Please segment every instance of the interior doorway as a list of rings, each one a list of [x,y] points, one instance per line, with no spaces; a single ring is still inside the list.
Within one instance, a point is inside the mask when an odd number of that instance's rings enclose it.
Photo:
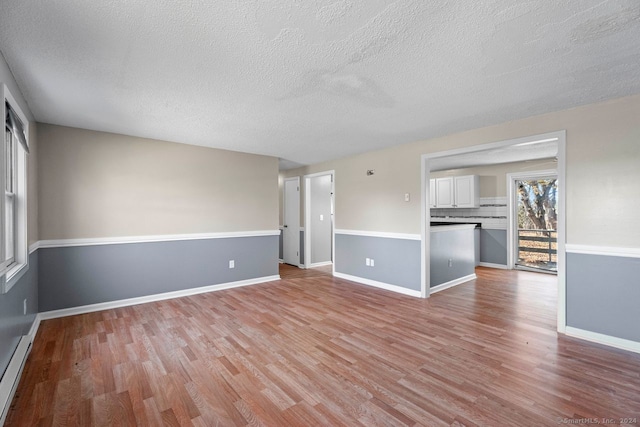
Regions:
[[[510,162],[534,159],[555,158],[558,189],[557,256],[557,329],[561,334],[566,332],[566,224],[566,193],[564,189],[566,172],[566,130],[547,133],[455,149],[421,155],[421,180],[422,186],[421,215],[422,224],[421,237],[421,297],[428,297],[430,293],[431,245],[430,240],[431,228],[430,224],[431,212],[430,197],[433,190],[430,185],[430,176],[431,172],[476,166],[495,164],[498,156],[505,158],[510,155]],[[515,240],[513,236],[515,226],[508,226],[506,242],[510,246]],[[515,252],[509,248],[507,252],[508,264],[513,266]],[[508,224],[512,224],[512,213],[507,209]],[[513,190],[507,194],[514,194]]]
[[[325,266],[333,264],[334,244],[334,171],[326,171],[304,176],[305,203],[304,264],[305,268],[311,268]]]
[[[300,177],[289,178],[284,180],[284,198],[283,202],[284,206],[283,215],[283,262],[289,264],[296,266],[300,266]]]
[[[509,176],[510,206],[513,230],[512,235],[514,240],[511,245],[513,253],[512,259],[513,263],[512,268],[557,274],[558,252],[558,181],[556,171],[540,171],[536,172],[528,172],[523,175],[512,174]]]

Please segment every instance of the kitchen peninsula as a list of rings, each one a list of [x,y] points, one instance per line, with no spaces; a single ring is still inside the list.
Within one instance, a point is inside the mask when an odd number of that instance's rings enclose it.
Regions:
[[[475,272],[476,260],[476,224],[450,224],[432,223],[430,227],[430,292],[434,293],[468,281],[476,278]]]

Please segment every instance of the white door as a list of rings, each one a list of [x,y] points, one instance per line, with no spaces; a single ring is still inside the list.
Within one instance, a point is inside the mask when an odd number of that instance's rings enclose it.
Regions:
[[[299,252],[300,242],[299,230],[300,214],[299,177],[284,180],[284,195],[283,238],[283,261],[288,264],[299,266],[300,262]]]

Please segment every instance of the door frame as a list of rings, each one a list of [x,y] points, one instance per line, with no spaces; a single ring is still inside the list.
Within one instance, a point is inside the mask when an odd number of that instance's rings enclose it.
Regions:
[[[507,248],[508,254],[507,263],[508,269],[516,269],[517,228],[517,215],[515,215],[515,211],[517,204],[517,200],[515,192],[515,180],[532,179],[554,176],[558,179],[558,170],[555,169],[521,172],[507,174],[507,181],[506,186],[508,194],[507,199]],[[558,212],[558,228],[559,226],[560,212]],[[558,199],[558,210],[560,210],[559,197]],[[544,273],[544,271],[533,270],[530,270]],[[558,189],[560,193],[560,187],[558,183]],[[522,270],[528,270],[523,268]]]
[[[303,266],[305,268],[310,268],[320,265],[312,265],[311,260],[311,179],[317,177],[330,175],[332,178],[331,191],[332,195],[331,198],[332,212],[330,220],[331,222],[331,264],[333,265],[332,269],[335,274],[335,170],[329,170],[327,171],[304,175],[304,254],[305,254]]]
[[[286,186],[288,181],[295,181],[296,185],[298,189],[298,197],[296,197],[294,201],[297,205],[297,214],[298,218],[297,220],[298,226],[295,231],[294,238],[297,242],[297,251],[298,255],[296,264],[290,264],[295,266],[301,267],[300,258],[300,253],[299,249],[300,245],[300,176],[295,176],[297,177],[285,178],[283,181],[283,262],[287,264],[285,254],[286,250],[285,231],[284,229],[290,227],[287,224],[287,191]]]
[[[566,184],[566,130],[558,131],[478,145],[421,155],[421,297],[428,297],[430,293],[430,224],[428,220],[430,216],[429,195],[430,197],[429,181],[431,170],[431,161],[439,158],[503,148],[510,146],[529,144],[544,141],[557,141],[557,169],[559,197],[558,202],[558,271],[557,278],[558,282],[557,305],[557,331],[564,334],[566,330]]]

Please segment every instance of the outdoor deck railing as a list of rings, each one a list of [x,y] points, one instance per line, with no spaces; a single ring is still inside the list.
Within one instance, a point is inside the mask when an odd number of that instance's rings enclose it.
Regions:
[[[556,244],[557,242],[557,230],[527,229],[518,229],[518,240],[519,258],[522,258],[522,253],[541,254],[546,254],[548,257],[543,257],[532,255],[538,262],[543,261],[539,258],[547,258],[546,262],[551,263],[555,262],[554,259],[557,254]]]

